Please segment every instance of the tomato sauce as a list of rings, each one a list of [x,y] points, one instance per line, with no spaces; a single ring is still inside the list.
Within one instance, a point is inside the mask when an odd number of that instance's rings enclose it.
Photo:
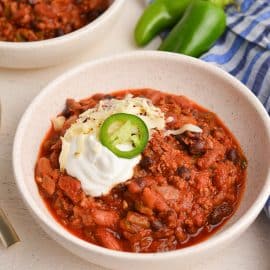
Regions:
[[[200,242],[212,235],[233,215],[239,204],[245,185],[247,161],[237,141],[216,115],[184,97],[149,89],[141,89],[116,92],[109,95],[97,94],[89,98],[77,102],[71,99],[67,100],[66,107],[62,114],[66,119],[61,131],[56,131],[51,127],[42,144],[36,167],[35,174],[40,193],[55,219],[60,223],[71,233],[88,242],[111,249],[123,251],[148,253],[153,252],[161,252],[183,248]],[[64,172],[60,172],[58,159],[61,149],[61,142],[60,138],[81,113],[90,108],[94,107],[101,99],[110,98],[122,98],[129,93],[138,96],[142,96],[149,99],[165,113],[165,118],[171,120],[166,123],[166,129],[177,129],[187,123],[191,123],[200,127],[203,133],[193,133],[188,131],[180,135],[170,135],[165,137],[162,131],[156,131],[142,154],[142,158],[139,164],[135,167],[133,177],[126,182],[116,185],[108,195],[97,197],[91,197],[85,194],[81,187],[79,179],[75,179]]]

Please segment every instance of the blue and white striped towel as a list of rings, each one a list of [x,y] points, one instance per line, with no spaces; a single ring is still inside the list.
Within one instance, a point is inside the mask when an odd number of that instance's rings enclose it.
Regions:
[[[202,56],[202,59],[208,62],[213,62],[230,73],[244,83],[247,87],[253,91],[263,104],[268,112],[270,114],[270,0],[242,0],[241,13],[232,7],[227,12],[227,30],[215,45],[209,52]]]
[[[270,0],[238,0],[240,7],[240,11],[233,7],[228,8],[227,13],[227,27],[226,31],[223,35],[209,51],[201,57],[202,60],[213,63],[230,73],[244,83],[259,99],[265,107],[269,114],[270,112]],[[270,196],[264,208],[268,217],[270,218]],[[146,1],[150,2],[151,0]]]

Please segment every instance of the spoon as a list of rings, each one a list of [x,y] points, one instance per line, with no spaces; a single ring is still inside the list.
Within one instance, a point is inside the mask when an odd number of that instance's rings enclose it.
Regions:
[[[11,224],[8,219],[1,207],[0,208],[0,239],[3,244],[6,248],[20,241],[20,240],[12,225]],[[0,103],[0,128],[1,126],[1,101]]]
[[[6,248],[20,241],[19,237],[18,236],[13,227],[9,221],[1,207],[0,209],[0,238],[3,244]]]

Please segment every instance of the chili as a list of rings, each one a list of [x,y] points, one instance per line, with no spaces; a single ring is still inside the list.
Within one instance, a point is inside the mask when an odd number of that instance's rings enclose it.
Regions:
[[[59,37],[76,30],[91,22],[99,16],[109,7],[113,0],[29,0],[0,0],[0,41],[24,42],[31,41],[35,41]]]
[[[237,141],[216,115],[184,97],[161,92],[149,89],[140,89],[116,92],[109,95],[98,94],[80,101],[68,99],[66,108],[62,114],[66,119],[61,131],[52,127],[42,143],[35,171],[35,178],[41,195],[55,219],[71,233],[84,240],[100,246],[116,250],[134,252],[160,252],[178,249],[195,244],[207,238],[223,226],[228,219],[233,215],[237,208],[244,190],[245,184],[247,161]],[[171,119],[166,124],[166,130],[176,130],[188,123],[199,126],[204,132],[198,133],[187,131],[182,134],[165,136],[161,131],[155,131],[149,140],[146,147],[142,153],[141,161],[134,169],[134,174],[130,179],[113,187],[108,195],[93,197],[87,195],[82,188],[79,180],[70,176],[65,172],[60,172],[58,159],[61,151],[61,137],[82,112],[94,107],[103,99],[110,98],[122,99],[128,94],[147,98],[165,114],[165,119]]]

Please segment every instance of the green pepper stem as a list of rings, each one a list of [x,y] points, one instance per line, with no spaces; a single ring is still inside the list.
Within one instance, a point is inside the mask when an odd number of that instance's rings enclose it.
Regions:
[[[237,4],[235,0],[210,0],[208,1],[224,9],[225,8],[229,5],[237,5]]]

